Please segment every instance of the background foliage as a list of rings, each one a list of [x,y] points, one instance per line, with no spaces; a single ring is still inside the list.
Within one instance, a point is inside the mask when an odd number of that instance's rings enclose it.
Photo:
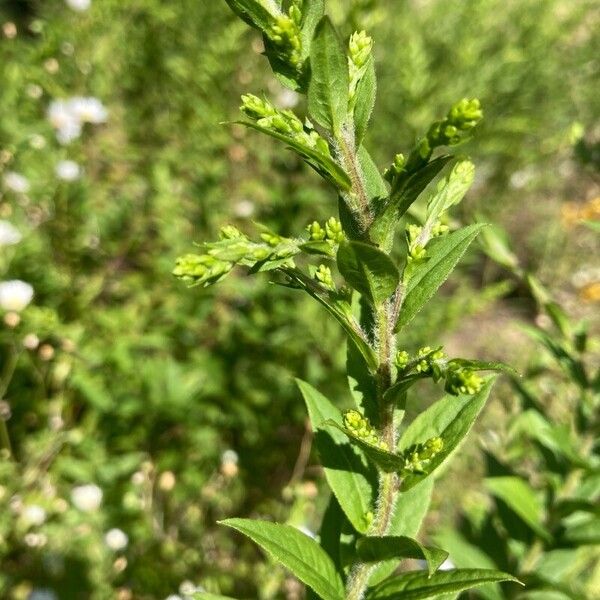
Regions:
[[[24,236],[20,244],[0,247],[0,278],[31,283],[36,295],[16,324],[4,310],[0,334],[1,407],[12,449],[0,461],[0,596],[10,598],[159,598],[190,593],[195,587],[258,598],[299,597],[298,587],[250,546],[212,524],[224,515],[267,515],[310,529],[323,505],[320,473],[313,466],[303,408],[291,375],[307,380],[334,398],[341,396],[344,353],[339,332],[311,303],[288,291],[274,290],[263,280],[235,276],[214,291],[188,291],[170,277],[174,258],[188,250],[191,241],[212,237],[221,224],[250,216],[285,235],[325,216],[326,191],[296,158],[250,133],[218,123],[236,118],[240,92],[268,90],[287,108],[298,101],[270,78],[256,38],[218,2],[96,1],[85,11],[72,9],[85,3],[5,1],[0,6],[0,218],[14,224]],[[600,12],[596,2],[555,0],[401,1],[329,2],[345,33],[366,27],[375,38],[380,84],[374,129],[366,144],[378,158],[400,151],[398,140],[411,140],[458,98],[477,95],[486,109],[485,125],[466,149],[478,165],[478,180],[463,211],[477,211],[508,229],[516,253],[575,318],[588,317],[591,334],[596,331],[600,281],[597,235],[579,223],[600,219],[597,146],[600,103],[594,85],[600,70]],[[479,346],[490,359],[503,358],[523,372],[538,351],[517,326],[524,321],[547,327],[525,285],[507,278],[484,254],[473,254],[443,301],[417,318],[419,338],[433,336],[453,349]],[[106,123],[85,125],[81,136],[68,145],[60,144],[46,113],[52,101],[76,96],[95,96],[108,108]],[[471,444],[446,480],[428,531],[450,526],[463,493],[452,480],[484,476],[478,444]],[[485,443],[500,419],[507,424],[517,398],[508,385],[479,430]],[[86,513],[73,490],[91,483],[103,491],[100,505]],[[56,176],[58,162],[74,159],[84,172],[71,183]],[[128,546],[112,550],[105,534],[116,527],[128,535]],[[30,189],[15,190],[9,174],[23,174]],[[598,366],[598,341],[590,343],[590,361]],[[45,511],[41,521],[32,506]]]

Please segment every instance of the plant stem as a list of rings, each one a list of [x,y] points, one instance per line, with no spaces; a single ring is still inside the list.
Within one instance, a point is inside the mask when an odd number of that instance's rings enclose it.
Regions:
[[[395,452],[396,444],[396,433],[394,425],[394,405],[385,401],[384,394],[391,385],[392,381],[391,361],[395,342],[393,314],[395,310],[396,302],[387,302],[375,312],[378,358],[377,382],[379,413],[379,434],[381,439],[387,443],[390,452]],[[380,478],[376,510],[373,520],[367,532],[368,536],[384,536],[389,530],[399,491],[398,479],[396,473],[381,473]],[[347,588],[346,600],[359,600],[363,598],[374,566],[366,563],[358,562],[354,567],[349,578]]]

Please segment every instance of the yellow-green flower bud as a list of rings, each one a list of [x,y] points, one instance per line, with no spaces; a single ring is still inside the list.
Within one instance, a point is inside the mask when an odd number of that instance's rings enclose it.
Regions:
[[[404,369],[408,364],[410,360],[410,356],[409,356],[408,352],[404,351],[398,351],[395,358],[395,362],[396,366],[400,369]]]
[[[333,242],[338,243],[342,242],[345,238],[342,226],[339,220],[334,217],[330,217],[326,223],[325,222],[326,239]]]
[[[466,394],[472,395],[477,393],[481,390],[483,383],[483,379],[480,377],[472,370],[463,368],[449,368],[446,373],[446,379],[445,390],[452,395]]]
[[[306,228],[309,234],[309,239],[312,241],[321,241],[325,240],[326,232],[317,221],[313,221],[313,223],[309,224]]]
[[[343,418],[344,426],[354,435],[369,444],[383,449],[387,449],[387,444],[379,440],[376,430],[371,425],[368,419],[360,414],[357,410],[352,409],[345,412]]]
[[[321,264],[315,273],[315,279],[321,283],[325,287],[331,290],[335,289],[335,287],[332,276],[330,268],[325,265]]]

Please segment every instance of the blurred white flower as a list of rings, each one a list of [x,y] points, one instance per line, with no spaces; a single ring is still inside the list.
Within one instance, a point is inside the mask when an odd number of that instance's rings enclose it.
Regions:
[[[70,102],[70,106],[73,113],[80,121],[89,123],[98,124],[106,122],[108,116],[108,112],[100,100],[94,97],[73,97]]]
[[[91,0],[65,0],[68,7],[74,10],[79,12],[83,12],[89,9],[91,5]]]
[[[233,207],[234,214],[239,217],[244,218],[250,217],[254,213],[255,209],[254,203],[248,200],[241,200],[236,203]]]
[[[32,547],[40,547],[44,546],[47,542],[47,537],[45,534],[35,533],[27,533],[24,537],[24,541],[27,546]]]
[[[95,511],[99,508],[102,501],[103,493],[101,489],[96,484],[88,484],[74,487],[71,494],[71,501],[76,508],[84,512],[91,512]]]
[[[38,134],[35,134],[30,137],[29,143],[32,148],[37,150],[42,149],[46,146],[46,140],[43,136]]]
[[[190,596],[195,593],[201,591],[194,583],[188,580],[185,580],[180,584],[179,589],[179,593],[184,596]]]
[[[127,535],[121,530],[117,528],[113,528],[106,533],[104,539],[106,544],[108,548],[114,551],[119,551],[125,548],[128,544],[129,539]]]
[[[21,233],[9,222],[4,220],[0,220],[0,246],[5,246],[17,244],[21,241],[22,237]]]
[[[26,600],[58,600],[57,596],[52,590],[45,588],[37,588],[32,590]]]
[[[283,109],[291,109],[297,106],[300,100],[300,97],[298,93],[292,90],[288,89],[283,89],[275,98],[275,103],[278,108]]]
[[[40,343],[39,337],[33,333],[28,333],[23,339],[23,346],[29,350],[33,350],[37,349]]]
[[[28,600],[58,600],[57,595],[52,590],[45,588],[37,588],[32,590],[27,599]]]
[[[12,280],[8,281],[0,282],[0,308],[7,311],[14,311],[18,312],[24,309],[32,300],[34,293],[33,287],[29,284],[20,280]]]
[[[231,449],[227,449],[222,453],[221,460],[222,463],[230,463],[237,464],[239,460],[239,458],[238,453]]]
[[[164,600],[183,600],[183,598],[181,596],[174,594],[170,595]]]
[[[30,185],[28,179],[22,175],[16,172],[11,171],[4,174],[4,183],[7,188],[12,191],[16,193],[20,193],[24,194],[28,192],[30,188]]]
[[[65,181],[71,182],[76,180],[80,177],[81,173],[81,167],[75,162],[71,160],[63,160],[58,162],[55,168],[55,173],[58,178]]]
[[[45,522],[46,518],[46,512],[42,506],[36,505],[28,505],[23,508],[21,515],[28,525],[36,526],[40,526]]]

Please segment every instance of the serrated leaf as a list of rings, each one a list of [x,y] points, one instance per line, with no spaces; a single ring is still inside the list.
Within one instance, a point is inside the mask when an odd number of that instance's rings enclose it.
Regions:
[[[324,14],[324,0],[304,0],[302,6],[301,38],[302,42],[302,58],[305,59],[309,56],[313,38],[317,27]]]
[[[328,181],[338,188],[346,191],[351,188],[351,182],[348,176],[342,168],[330,157],[304,145],[300,144],[291,137],[274,131],[249,121],[237,121],[236,123],[249,127],[276,139],[282,141],[299,154],[309,165]]]
[[[415,316],[431,298],[445,281],[453,270],[462,256],[481,230],[486,224],[474,224],[449,234],[430,243],[427,249],[428,261],[416,268],[409,280],[406,287],[406,296],[396,326],[396,330],[400,329],[412,320]]]
[[[323,17],[317,27],[310,50],[311,74],[308,92],[308,108],[310,116],[319,124],[338,135],[347,117],[348,107],[349,74],[346,55],[334,26],[328,17]]]
[[[431,459],[427,466],[427,474],[413,474],[405,477],[402,484],[402,489],[409,489],[427,477],[447,461],[464,440],[488,398],[494,379],[489,378],[478,393],[471,396],[446,396],[421,413],[408,427],[402,436],[399,443],[399,450],[403,451],[412,445],[437,436],[441,437],[444,443],[442,450]]]
[[[438,597],[444,594],[461,592],[483,584],[507,581],[520,582],[514,577],[501,571],[482,569],[457,569],[438,572],[429,578],[428,573],[421,571],[408,572],[388,579],[367,593],[366,600],[419,600]]]
[[[344,587],[341,578],[327,553],[312,539],[297,529],[291,526],[262,521],[235,518],[221,521],[219,523],[237,530],[247,536],[260,546],[272,557],[288,569],[301,581],[311,588],[325,600],[344,600]]]
[[[375,306],[379,306],[392,295],[397,288],[400,277],[398,269],[389,256],[380,250],[371,245],[356,241],[341,243],[337,255],[338,269],[349,285],[359,292]]]
[[[368,526],[366,515],[372,510],[376,477],[374,470],[370,470],[365,458],[359,450],[351,445],[344,434],[336,430],[325,431],[319,428],[325,420],[341,421],[341,413],[327,398],[307,383],[298,379],[297,383],[304,398],[315,435],[315,443],[323,465],[328,483],[346,516],[357,531],[365,533]]]
[[[358,540],[356,547],[358,557],[365,562],[378,562],[395,558],[408,558],[419,559],[427,561],[429,575],[433,575],[448,556],[447,552],[439,548],[425,546],[413,538],[405,536],[384,536],[382,537],[365,537]]]
[[[544,506],[542,501],[534,490],[522,479],[518,477],[507,476],[505,477],[494,477],[485,479],[484,484],[488,491],[501,500],[512,510],[537,534],[545,540],[550,541],[552,537],[550,533],[544,526]]]
[[[382,206],[371,229],[371,233],[373,240],[387,250],[391,249],[396,224],[425,189],[436,177],[452,157],[448,156],[442,156],[431,161],[425,166],[406,178],[397,189],[392,191],[388,201]]]
[[[367,62],[364,73],[358,84],[356,89],[354,113],[354,122],[356,146],[360,147],[367,130],[370,118],[374,108],[375,104],[377,89],[377,84],[375,68],[374,57],[370,55]]]

